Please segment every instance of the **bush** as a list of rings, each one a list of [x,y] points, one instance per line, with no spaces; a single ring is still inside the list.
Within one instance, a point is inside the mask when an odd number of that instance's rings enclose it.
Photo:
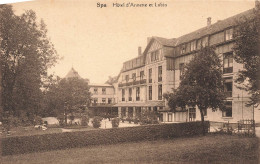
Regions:
[[[118,118],[114,118],[111,120],[112,124],[113,129],[114,128],[119,127],[119,125],[120,119]]]
[[[57,117],[58,121],[59,121],[59,125],[62,126],[66,125],[65,124],[65,119],[63,114],[59,114]]]
[[[42,118],[39,116],[35,116],[34,119],[34,125],[41,125],[42,123]]]
[[[81,125],[83,126],[87,126],[89,122],[89,117],[87,115],[83,115],[81,118]]]
[[[88,146],[92,145],[113,144],[124,142],[134,142],[144,140],[152,140],[164,138],[171,138],[185,136],[189,136],[198,134],[202,134],[202,129],[201,122],[184,122],[186,123],[170,124],[165,124],[151,125],[132,127],[119,128],[105,129],[101,129],[88,131],[84,131],[65,133],[57,133],[40,135],[28,136],[24,136],[10,137],[2,138],[2,155],[9,155],[26,153],[52,150],[72,148]],[[209,128],[209,122],[205,121],[206,130]]]
[[[134,124],[138,124],[139,120],[137,119],[135,119],[133,120]]]
[[[142,125],[149,124],[157,124],[159,123],[158,118],[158,116],[156,112],[150,111],[144,111],[141,116],[140,121]]]
[[[92,123],[94,128],[99,128],[101,125],[102,117],[96,116],[95,116],[92,121]]]
[[[128,121],[130,124],[133,120],[133,119],[129,117],[125,119],[127,120],[125,121]]]

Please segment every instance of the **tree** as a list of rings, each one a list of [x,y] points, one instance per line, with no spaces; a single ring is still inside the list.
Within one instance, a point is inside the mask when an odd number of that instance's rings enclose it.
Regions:
[[[251,96],[250,101],[247,105],[253,105],[258,106],[260,102],[260,46],[260,31],[259,33],[260,25],[260,18],[259,9],[255,10],[253,16],[248,18],[249,17],[244,17],[243,19],[238,22],[238,25],[234,34],[235,42],[233,49],[234,51],[234,58],[236,62],[244,65],[244,69],[239,71],[238,76],[236,80],[242,86],[241,89],[243,89],[249,92]]]
[[[1,67],[2,73],[2,100],[4,113],[8,113],[5,115],[13,115],[19,117],[25,114],[26,118],[27,116],[32,123],[34,115],[38,115],[41,108],[42,93],[41,89],[42,85],[42,79],[47,78],[47,69],[54,65],[57,61],[58,57],[53,45],[47,36],[47,31],[46,26],[43,21],[37,22],[36,16],[35,12],[31,10],[27,11],[20,16],[15,15],[13,12],[12,6],[8,5],[0,5],[0,37],[1,43],[0,47],[2,63]]]
[[[117,76],[113,77],[109,76],[108,78],[110,78],[104,83],[111,85],[112,85],[117,82]]]
[[[46,107],[48,111],[54,111],[51,113],[56,113],[56,115],[61,115],[61,114],[65,116],[64,121],[65,119],[65,124],[67,124],[67,119],[68,115],[74,116],[77,111],[83,110],[85,111],[87,106],[89,106],[91,98],[91,93],[90,95],[88,84],[84,79],[76,78],[66,78],[62,79],[58,79],[58,82],[51,85],[47,92],[46,90],[45,97]]]
[[[184,108],[187,104],[187,106],[198,107],[200,111],[202,125],[203,127],[203,134],[205,134],[204,125],[204,114],[207,109],[210,108],[214,111],[218,109],[223,109],[224,105],[224,101],[225,97],[223,91],[222,69],[221,60],[215,52],[213,48],[207,47],[200,50],[186,66],[182,79],[179,86],[175,92],[170,94],[166,95],[166,98],[168,98],[168,104],[173,110],[178,106]]]

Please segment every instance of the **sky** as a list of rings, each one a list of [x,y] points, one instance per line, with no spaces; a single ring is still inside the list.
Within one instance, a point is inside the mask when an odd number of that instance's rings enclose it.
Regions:
[[[72,67],[80,73],[81,77],[90,79],[90,83],[104,83],[108,78],[108,76],[117,76],[122,68],[124,62],[138,56],[138,45],[144,50],[147,44],[147,37],[156,36],[168,38],[175,38],[196,30],[207,25],[207,17],[212,17],[212,23],[229,17],[250,9],[254,7],[254,0],[240,0],[238,1],[232,0],[223,1],[209,0],[123,0],[38,0],[34,1],[13,3],[15,14],[19,15],[25,11],[31,9],[35,11],[39,20],[43,19],[47,26],[49,38],[53,43],[58,53],[62,58],[55,66],[48,71],[61,77],[64,77]],[[158,3],[166,4],[168,7],[127,8],[125,7],[117,8],[111,6],[115,3],[126,3],[130,2],[137,3]],[[97,7],[98,2],[107,4],[107,7],[101,8]]]

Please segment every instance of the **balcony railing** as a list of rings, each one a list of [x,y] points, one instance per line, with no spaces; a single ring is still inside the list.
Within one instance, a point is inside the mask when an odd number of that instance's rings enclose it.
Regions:
[[[127,100],[132,101],[132,97],[128,97],[130,98]]]
[[[125,101],[125,98],[122,98],[122,101]]]
[[[91,106],[98,106],[111,105],[115,103],[91,103]]]
[[[129,86],[142,84],[146,83],[146,79],[142,79],[144,80],[130,82],[124,83],[119,83],[118,86],[120,87]]]
[[[136,101],[140,101],[140,97],[136,97]]]

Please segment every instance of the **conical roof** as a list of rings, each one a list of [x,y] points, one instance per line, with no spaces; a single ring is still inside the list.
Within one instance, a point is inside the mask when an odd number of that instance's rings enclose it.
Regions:
[[[72,67],[70,71],[69,71],[65,77],[66,78],[76,78],[74,77],[78,78],[82,78],[81,77],[77,71]]]

